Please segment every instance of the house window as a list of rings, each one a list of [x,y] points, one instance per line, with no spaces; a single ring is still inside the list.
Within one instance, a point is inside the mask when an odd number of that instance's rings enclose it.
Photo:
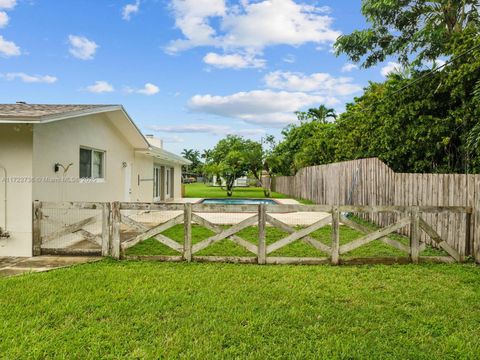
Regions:
[[[80,178],[95,179],[103,179],[104,175],[105,151],[102,151],[84,148],[80,148]]]

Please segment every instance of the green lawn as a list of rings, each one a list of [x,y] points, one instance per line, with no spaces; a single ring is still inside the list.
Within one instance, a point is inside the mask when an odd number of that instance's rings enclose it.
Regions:
[[[0,357],[8,359],[81,358],[185,358],[189,359],[242,358],[261,359],[265,358],[422,359],[456,358],[477,359],[480,351],[480,267],[470,265],[342,266],[270,266],[219,264],[137,262],[104,260],[100,262],[50,272],[0,279]]]
[[[190,184],[185,184],[185,197],[190,198],[227,198],[226,191],[219,187],[211,186],[201,183],[194,183]],[[265,198],[264,193],[262,188],[256,187],[252,187],[244,188],[240,187],[238,188],[234,188],[233,195],[232,197],[237,198]],[[285,198],[288,196],[278,193],[272,192],[271,198]]]

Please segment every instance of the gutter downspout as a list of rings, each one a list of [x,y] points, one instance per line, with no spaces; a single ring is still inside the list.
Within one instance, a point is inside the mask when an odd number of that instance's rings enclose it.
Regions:
[[[7,171],[5,167],[0,164],[0,170],[3,170],[4,176],[4,227],[3,229],[6,233],[7,229],[7,186],[8,182],[7,175]]]

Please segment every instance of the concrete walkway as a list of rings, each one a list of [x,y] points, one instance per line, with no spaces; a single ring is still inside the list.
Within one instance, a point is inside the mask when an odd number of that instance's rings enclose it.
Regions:
[[[67,267],[74,265],[102,260],[100,257],[82,257],[60,256],[38,256],[36,257],[0,257],[0,278],[10,276],[33,272],[40,272]]]

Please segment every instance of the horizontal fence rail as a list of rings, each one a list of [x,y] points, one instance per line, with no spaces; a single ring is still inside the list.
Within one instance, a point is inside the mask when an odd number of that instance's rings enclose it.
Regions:
[[[472,208],[471,217],[466,216],[467,212],[450,210],[446,212],[430,211],[424,215],[425,222],[444,238],[449,245],[464,256],[473,255],[480,264],[480,175],[452,174],[430,174],[396,173],[376,157],[309,167],[299,170],[295,176],[286,176],[276,177],[272,183],[272,190],[292,197],[312,200],[315,204],[326,205],[370,206],[374,207],[391,206],[409,207],[413,206],[438,208],[447,207]],[[399,220],[399,213],[377,211],[361,214],[364,219],[383,227],[394,223]],[[422,232],[420,236],[422,241],[434,246],[439,245],[430,238],[426,232]],[[404,227],[399,232],[404,235],[410,236],[411,227]]]
[[[109,255],[118,259],[140,259],[170,261],[226,262],[256,264],[334,264],[449,262],[461,262],[465,260],[465,254],[450,245],[444,236],[428,223],[426,217],[430,215],[462,214],[468,227],[474,210],[467,206],[390,206],[386,205],[368,206],[338,205],[230,205],[162,203],[66,203],[34,202],[34,254]],[[348,256],[351,252],[376,241],[402,252],[405,256],[360,258]],[[251,256],[213,256],[201,255],[202,251],[226,239],[248,252]],[[127,255],[128,250],[152,238],[172,251],[177,255]],[[350,218],[350,213],[374,215],[383,214],[396,216],[396,221],[373,230]],[[283,257],[274,254],[279,250],[299,241],[318,251],[319,257]],[[194,243],[192,239],[192,224],[209,230],[212,235]],[[360,237],[346,243],[342,242],[341,226],[350,228],[360,233]],[[285,216],[299,214],[309,219],[310,223],[299,226],[285,222]],[[326,243],[314,238],[311,234],[327,226],[330,226],[330,242]],[[431,242],[444,251],[445,256],[420,256]],[[183,238],[181,242],[167,236],[165,232],[179,225],[183,225]],[[226,214],[236,217],[234,223],[222,225],[213,221],[212,216]],[[276,229],[286,235],[273,242],[267,243],[268,229]],[[405,228],[409,229],[409,243],[404,243],[391,236]],[[249,241],[241,236],[242,230],[254,228],[256,232],[256,241]],[[48,226],[53,223],[57,226],[47,231]]]

